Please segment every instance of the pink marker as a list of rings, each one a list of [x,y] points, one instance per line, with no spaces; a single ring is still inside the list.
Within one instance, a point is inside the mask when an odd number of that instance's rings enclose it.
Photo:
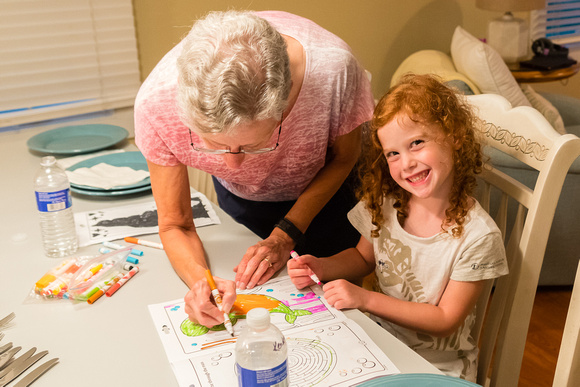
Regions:
[[[322,286],[322,284],[320,280],[316,275],[317,274],[312,273],[310,276],[311,279],[317,284]],[[291,257],[295,259],[299,257],[298,253],[293,250],[290,253]]]

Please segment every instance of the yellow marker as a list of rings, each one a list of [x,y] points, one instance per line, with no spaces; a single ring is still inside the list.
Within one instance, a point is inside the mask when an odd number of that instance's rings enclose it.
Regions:
[[[208,268],[205,273],[206,278],[210,287],[215,301],[220,311],[224,312],[224,322],[225,327],[232,337],[234,336],[232,324],[227,313],[223,311],[222,304],[222,300],[210,270]]]

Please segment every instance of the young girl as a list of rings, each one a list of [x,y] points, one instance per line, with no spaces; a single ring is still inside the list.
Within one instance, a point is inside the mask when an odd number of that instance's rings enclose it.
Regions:
[[[347,216],[362,235],[357,246],[324,259],[306,255],[287,262],[288,272],[298,289],[313,283],[309,276],[313,272],[323,281],[330,281],[323,286],[325,299],[337,309],[354,308],[370,313],[374,320],[445,373],[475,381],[477,366],[477,344],[469,334],[475,319],[475,304],[486,281],[509,273],[499,228],[471,195],[476,185],[475,176],[482,168],[481,146],[476,137],[474,115],[452,90],[429,75],[408,75],[384,96],[376,107],[371,124],[370,148],[364,153],[361,171],[361,200]],[[375,292],[349,283],[374,271],[376,276]]]

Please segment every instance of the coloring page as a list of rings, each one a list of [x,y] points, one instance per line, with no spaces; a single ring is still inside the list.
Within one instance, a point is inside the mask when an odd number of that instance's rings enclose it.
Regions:
[[[148,203],[122,206],[99,210],[75,213],[75,221],[80,247],[123,238],[131,236],[158,233],[158,222],[156,205],[153,201]],[[206,196],[196,191],[191,196],[192,215],[196,228],[212,224],[221,224],[219,219]]]
[[[380,376],[399,373],[394,365],[355,322],[349,319],[341,312],[330,306],[322,296],[322,291],[318,285],[297,291],[288,276],[273,279],[262,285],[248,291],[238,291],[238,296],[230,315],[234,330],[234,336],[238,336],[245,325],[245,313],[255,307],[264,307],[270,311],[271,321],[287,336],[289,377],[291,386],[347,386]],[[181,386],[215,386],[236,384],[234,347],[236,338],[230,336],[222,325],[210,329],[190,321],[185,313],[183,299],[150,306],[149,309],[156,329],[163,343],[166,353]]]

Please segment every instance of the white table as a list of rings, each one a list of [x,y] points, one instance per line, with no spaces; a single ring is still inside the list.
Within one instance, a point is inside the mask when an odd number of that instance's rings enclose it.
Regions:
[[[50,351],[37,365],[53,357],[60,357],[60,362],[33,385],[38,386],[172,386],[177,384],[161,343],[153,325],[147,306],[183,297],[188,289],[173,270],[163,251],[144,247],[145,255],[140,258],[140,272],[111,298],[104,298],[91,305],[84,303],[74,304],[66,300],[25,302],[34,284],[48,270],[61,260],[46,258],[41,246],[40,231],[33,190],[33,178],[40,161],[40,156],[27,151],[26,140],[40,132],[64,125],[90,123],[109,123],[126,127],[132,133],[131,112],[122,111],[109,116],[86,119],[80,122],[42,126],[0,133],[1,183],[0,195],[1,211],[0,234],[0,318],[11,312],[16,312],[16,318],[5,331],[6,336],[0,344],[11,342],[24,348],[21,353],[32,347]],[[198,228],[209,257],[214,275],[232,279],[234,275],[232,269],[249,246],[260,240],[257,236],[234,221],[216,206],[216,210],[222,224]],[[358,311],[347,311],[348,316],[362,326],[371,337],[403,373],[440,373],[438,370]],[[73,208],[76,213],[121,205],[153,201],[152,194],[111,199],[101,199],[73,196]],[[99,244],[78,249],[77,255],[97,255]],[[145,237],[150,240],[159,241],[157,234]],[[125,141],[120,147],[135,147]]]

